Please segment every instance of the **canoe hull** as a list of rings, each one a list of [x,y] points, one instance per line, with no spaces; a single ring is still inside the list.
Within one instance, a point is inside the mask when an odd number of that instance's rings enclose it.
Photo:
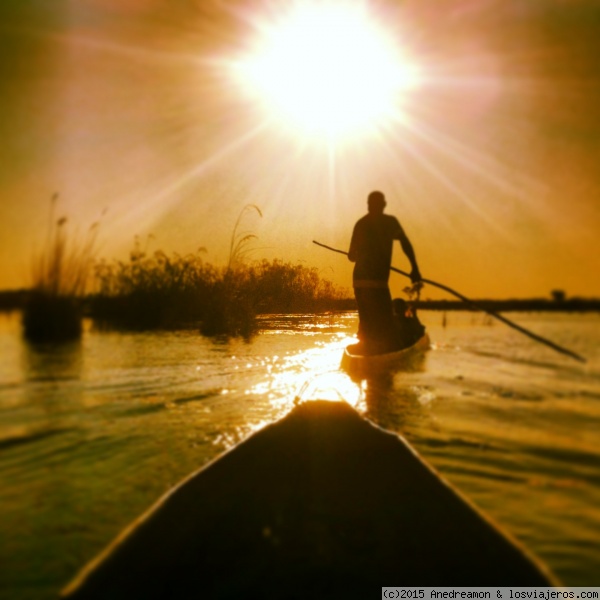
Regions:
[[[259,432],[179,485],[125,532],[64,591],[71,599],[124,598],[138,597],[146,599],[262,597],[266,598],[295,597],[364,598],[383,585],[406,586],[548,586],[554,581],[541,566],[485,518],[423,462],[403,439],[374,427],[343,402],[310,401],[299,405],[285,418]]]
[[[413,346],[394,352],[376,355],[361,355],[352,353],[350,345],[344,351],[340,367],[353,376],[367,376],[374,374],[406,370],[418,370],[422,367],[426,352],[431,348],[429,334],[424,334]]]

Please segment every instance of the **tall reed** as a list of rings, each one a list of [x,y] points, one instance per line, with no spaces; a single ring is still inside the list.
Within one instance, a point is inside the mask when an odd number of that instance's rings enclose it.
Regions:
[[[56,203],[58,196],[54,195],[51,200],[48,228],[44,245],[33,257],[32,266],[32,283],[31,294],[23,312],[23,322],[24,334],[27,339],[34,342],[71,340],[76,339],[81,335],[81,302],[86,290],[93,263],[98,232],[99,222],[93,223],[82,241],[76,235],[67,232],[67,218],[63,216],[57,219],[55,215]]]
[[[228,268],[231,269],[241,265],[251,251],[249,245],[252,240],[257,239],[256,235],[247,231],[239,232],[238,230],[244,216],[251,212],[255,212],[261,217],[263,216],[259,207],[254,204],[247,204],[242,208],[234,226],[230,242]]]

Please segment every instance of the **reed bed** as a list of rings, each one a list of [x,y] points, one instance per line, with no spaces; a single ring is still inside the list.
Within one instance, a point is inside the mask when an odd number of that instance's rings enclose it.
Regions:
[[[256,315],[270,313],[300,313],[321,312],[349,306],[345,293],[320,276],[316,269],[277,260],[247,262],[254,249],[251,244],[258,236],[241,229],[242,222],[253,215],[263,216],[260,209],[251,203],[243,207],[233,229],[227,266],[218,267],[204,261],[203,248],[189,255],[167,254],[160,250],[150,253],[136,239],[128,261],[95,261],[95,245],[99,223],[93,223],[82,242],[67,232],[67,218],[54,219],[56,196],[52,199],[49,226],[44,246],[33,261],[33,286],[23,317],[25,337],[33,341],[56,341],[76,339],[81,335],[83,309],[91,316],[96,327],[126,330],[197,328],[202,334],[209,336],[237,336],[250,337],[256,329]],[[89,282],[93,284],[93,293],[85,296]]]
[[[231,261],[227,267],[217,267],[205,261],[201,252],[184,256],[168,255],[160,250],[150,254],[141,250],[137,244],[128,261],[99,262],[95,269],[97,291],[90,299],[91,315],[99,327],[136,330],[155,329],[198,328],[202,334],[209,336],[220,335],[250,337],[256,329],[257,314],[279,313],[321,312],[338,308],[347,301],[344,292],[319,276],[318,270],[276,260],[266,260],[245,264],[239,261]]]
[[[54,218],[57,195],[52,198],[48,229],[44,246],[34,256],[32,263],[32,289],[23,312],[23,329],[26,339],[33,342],[49,342],[73,340],[80,337],[82,328],[82,302],[92,270],[99,222],[92,224],[82,241],[78,238],[76,233],[68,232],[68,222],[66,217]]]

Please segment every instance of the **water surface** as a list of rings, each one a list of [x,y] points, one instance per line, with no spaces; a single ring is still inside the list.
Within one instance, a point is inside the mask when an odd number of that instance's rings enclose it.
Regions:
[[[600,315],[524,314],[510,316],[523,325],[589,358],[584,366],[500,324],[473,313],[450,313],[444,328],[441,313],[423,312],[434,346],[419,369],[370,382],[355,382],[338,369],[342,349],[357,327],[355,314],[264,318],[261,333],[251,341],[210,341],[191,331],[129,334],[92,331],[88,325],[80,343],[61,346],[30,346],[21,340],[18,315],[0,316],[0,514],[4,539],[0,549],[0,596],[13,599],[52,598],[77,570],[172,485],[267,423],[291,410],[295,396],[345,398],[367,417],[382,426],[404,435],[435,468],[466,496],[551,567],[567,586],[600,585],[600,348]]]

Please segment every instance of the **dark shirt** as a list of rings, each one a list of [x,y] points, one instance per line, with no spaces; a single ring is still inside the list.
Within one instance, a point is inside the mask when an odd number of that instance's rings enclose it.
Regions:
[[[354,282],[374,281],[387,283],[389,276],[392,257],[393,241],[399,239],[402,243],[406,238],[403,230],[397,219],[391,215],[381,214],[367,214],[358,221],[354,228],[350,245],[349,256],[355,263],[353,278]]]

